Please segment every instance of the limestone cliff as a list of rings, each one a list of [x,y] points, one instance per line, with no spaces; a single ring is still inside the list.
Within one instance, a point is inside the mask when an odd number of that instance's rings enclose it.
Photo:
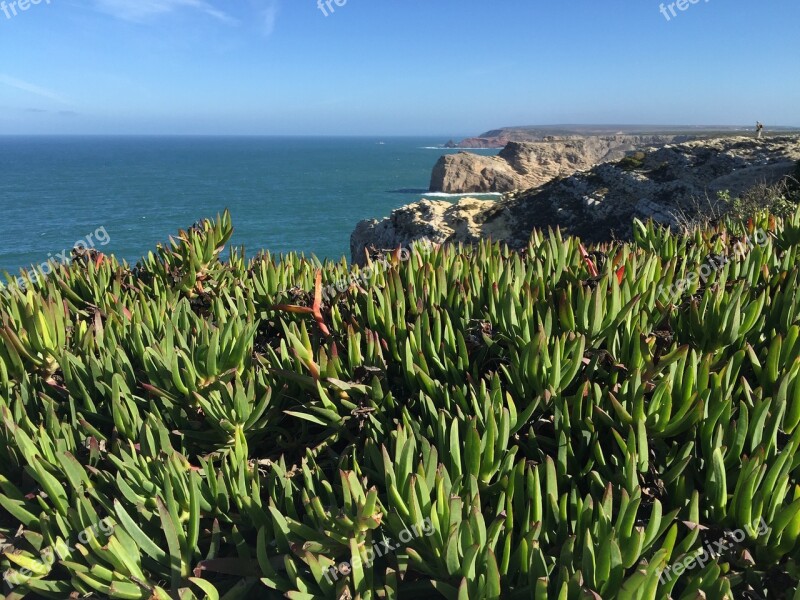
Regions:
[[[720,126],[665,126],[643,125],[576,125],[548,125],[507,127],[491,130],[474,137],[470,137],[448,147],[455,147],[468,149],[483,148],[502,148],[511,142],[538,142],[553,136],[559,137],[580,136],[610,136],[619,135],[642,136],[650,135],[669,136],[682,136],[685,142],[691,139],[710,139],[728,135],[741,135],[746,131],[756,132],[752,127]],[[770,127],[771,133],[783,135],[796,134],[798,129],[789,127]]]
[[[599,163],[618,160],[631,150],[662,145],[678,141],[678,137],[661,135],[641,136],[620,135],[616,136],[588,136],[548,137],[538,142],[509,142],[497,156],[487,156],[464,152],[442,156],[433,169],[430,190],[435,192],[462,193],[508,192],[537,187],[557,177],[570,175],[578,171],[586,170]]]
[[[666,225],[677,225],[676,215],[694,211],[719,191],[728,190],[735,197],[757,184],[776,182],[790,174],[800,159],[800,136],[782,136],[758,141],[752,138],[734,137],[670,144],[615,163],[601,164],[585,172],[578,172],[520,193],[507,194],[499,201],[484,201],[468,198],[454,204],[446,201],[422,201],[397,209],[387,219],[362,221],[351,235],[351,253],[355,263],[363,260],[365,248],[390,249],[425,237],[435,242],[458,242],[473,243],[482,238],[490,238],[517,247],[525,246],[533,228],[559,227],[566,233],[578,235],[590,242],[629,237],[633,218],[653,219]]]

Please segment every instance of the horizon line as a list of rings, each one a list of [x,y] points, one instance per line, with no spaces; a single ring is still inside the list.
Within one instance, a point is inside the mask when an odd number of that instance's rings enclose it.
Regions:
[[[360,134],[294,133],[178,133],[171,132],[133,133],[126,132],[92,133],[6,133],[0,132],[0,138],[41,137],[127,137],[134,138],[169,137],[225,137],[248,138],[408,138],[434,137],[441,138],[477,138],[486,133],[501,130],[526,129],[549,129],[574,127],[619,129],[626,128],[649,128],[667,130],[694,130],[700,132],[710,132],[753,129],[753,125],[707,125],[703,126],[685,125],[620,125],[616,126],[600,124],[596,125],[538,125],[497,127],[477,134],[459,134],[425,133],[403,134],[390,133]],[[794,131],[800,132],[800,126],[788,125],[767,125],[766,129]]]

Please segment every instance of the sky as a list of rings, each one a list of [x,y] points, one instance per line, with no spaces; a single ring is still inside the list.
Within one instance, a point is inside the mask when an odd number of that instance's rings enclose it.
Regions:
[[[0,10],[0,134],[405,135],[473,135],[502,126],[558,124],[751,125],[757,120],[774,125],[800,126],[800,2],[792,0],[682,0],[684,9],[654,0],[337,0],[321,7],[317,0],[38,0],[5,1]]]

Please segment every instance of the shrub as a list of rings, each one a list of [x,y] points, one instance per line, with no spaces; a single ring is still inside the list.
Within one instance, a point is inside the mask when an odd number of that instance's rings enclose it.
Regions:
[[[793,213],[797,208],[799,199],[790,179],[786,179],[780,182],[771,185],[764,183],[758,184],[733,200],[728,199],[728,205],[730,213],[735,219],[746,219],[762,211],[770,212],[778,216],[785,217]]]
[[[638,151],[628,156],[627,156],[618,163],[618,167],[627,171],[633,171],[642,168],[646,155],[644,152]]]
[[[800,186],[797,180],[790,176],[774,184],[758,183],[739,196],[733,197],[729,190],[718,191],[714,200],[707,196],[704,201],[695,198],[690,209],[679,210],[675,217],[682,231],[688,233],[714,226],[726,217],[739,221],[745,221],[756,216],[768,213],[781,217],[788,217],[794,213],[800,204]]]
[[[578,239],[535,233],[522,253],[487,243],[386,257],[386,266],[371,273],[326,303],[320,289],[351,275],[345,264],[265,254],[248,261],[235,249],[226,263],[218,257],[232,230],[228,215],[195,226],[133,267],[103,255],[62,268],[27,292],[11,288],[0,293],[0,534],[3,544],[0,560],[10,598],[497,598],[678,598],[787,597],[796,586],[800,530],[800,213],[784,221],[763,214],[747,229],[733,222],[684,236],[636,222],[633,243],[584,248]],[[728,256],[718,269],[702,270],[710,256]]]

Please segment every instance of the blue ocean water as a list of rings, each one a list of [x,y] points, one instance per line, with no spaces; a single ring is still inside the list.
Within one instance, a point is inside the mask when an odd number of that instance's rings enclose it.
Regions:
[[[394,208],[425,198],[433,165],[446,150],[430,148],[445,140],[424,138],[129,137],[0,137],[0,271],[18,272],[20,268],[48,260],[90,234],[109,243],[99,249],[133,262],[180,229],[230,208],[236,230],[231,244],[246,247],[249,256],[264,248],[278,254],[293,251],[336,259],[349,255],[349,236],[359,219],[386,217]]]

